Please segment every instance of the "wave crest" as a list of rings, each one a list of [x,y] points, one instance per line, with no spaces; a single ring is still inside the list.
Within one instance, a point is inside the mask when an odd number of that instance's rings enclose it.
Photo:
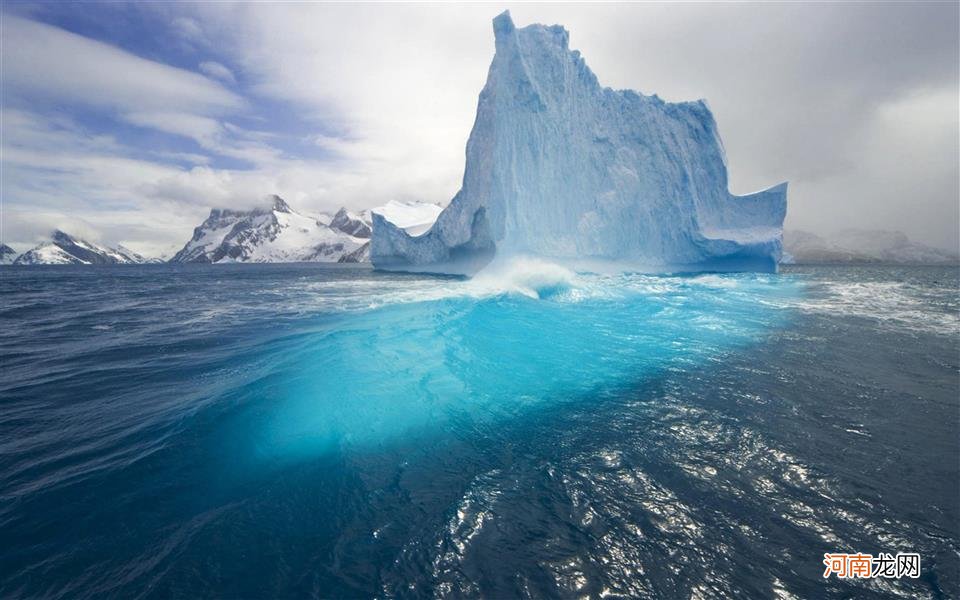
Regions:
[[[535,258],[523,257],[514,257],[492,265],[471,281],[480,293],[499,293],[518,294],[536,299],[544,299],[555,296],[576,287],[577,277],[573,271],[561,265]]]

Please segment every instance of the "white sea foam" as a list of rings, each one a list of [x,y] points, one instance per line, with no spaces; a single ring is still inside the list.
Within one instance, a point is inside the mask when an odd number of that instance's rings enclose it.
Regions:
[[[813,285],[810,294],[796,297],[787,297],[776,300],[783,306],[810,313],[847,315],[862,318],[873,319],[888,326],[952,335],[960,334],[960,314],[956,309],[950,310],[944,305],[944,310],[932,310],[931,299],[923,297],[923,291],[908,283],[885,281],[823,281]]]
[[[505,293],[514,293],[537,299],[548,297],[577,286],[577,275],[571,270],[561,265],[535,258],[517,257],[502,263],[495,263],[470,282],[472,290],[481,295]]]

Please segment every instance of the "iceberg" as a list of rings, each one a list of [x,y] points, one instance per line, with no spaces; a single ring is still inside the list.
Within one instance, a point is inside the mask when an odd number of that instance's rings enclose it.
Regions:
[[[435,204],[413,201],[401,201],[391,200],[385,205],[370,209],[371,220],[373,214],[379,215],[387,221],[413,236],[419,235],[427,231],[436,221],[443,208]]]
[[[462,188],[427,231],[412,233],[374,212],[370,253],[373,265],[379,269],[473,275],[496,258],[523,256],[547,258],[574,265],[611,265],[617,268],[656,271],[775,271],[781,254],[782,228],[786,210],[786,182],[753,194],[738,197],[729,193],[725,153],[711,112],[705,101],[673,103],[632,91],[603,88],[578,51],[569,49],[569,33],[561,26],[532,25],[517,29],[507,11],[494,18],[495,52],[466,149],[466,162]]]

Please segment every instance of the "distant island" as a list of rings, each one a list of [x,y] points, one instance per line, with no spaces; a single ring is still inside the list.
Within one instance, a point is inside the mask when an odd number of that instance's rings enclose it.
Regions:
[[[957,251],[952,252],[910,240],[907,235],[898,231],[845,229],[828,236],[790,229],[784,232],[784,255],[783,264],[888,264],[919,265],[960,265],[960,256]]]

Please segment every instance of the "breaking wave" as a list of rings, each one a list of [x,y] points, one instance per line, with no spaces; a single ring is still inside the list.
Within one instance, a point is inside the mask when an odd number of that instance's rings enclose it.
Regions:
[[[577,286],[577,275],[571,270],[558,264],[545,261],[541,259],[525,257],[515,257],[502,262],[495,262],[482,271],[478,276],[471,280],[471,287],[482,295],[498,293],[515,293],[532,298],[541,299],[556,295]]]

